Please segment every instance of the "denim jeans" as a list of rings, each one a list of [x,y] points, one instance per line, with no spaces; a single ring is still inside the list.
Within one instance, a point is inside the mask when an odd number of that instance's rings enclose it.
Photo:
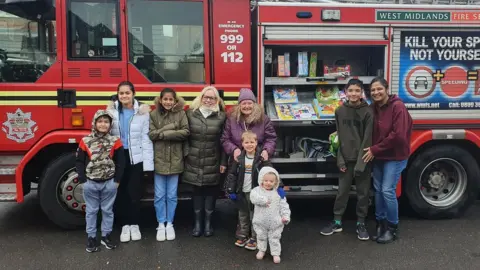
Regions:
[[[158,222],[163,223],[167,222],[169,223],[173,223],[176,208],[177,204],[177,191],[179,175],[165,175],[155,174],[154,178],[155,186],[154,205]]]
[[[86,205],[86,232],[89,237],[96,237],[97,227],[97,220],[98,212],[101,208],[102,214],[102,220],[101,224],[102,236],[109,234],[112,230],[114,218],[113,207],[117,192],[117,187],[113,179],[103,182],[98,182],[90,180],[83,184],[83,194]]]
[[[375,213],[377,221],[385,219],[392,224],[398,224],[399,220],[398,215],[398,202],[396,196],[396,189],[401,173],[405,169],[408,160],[396,161],[390,161],[376,160],[373,165],[373,172],[375,195]]]

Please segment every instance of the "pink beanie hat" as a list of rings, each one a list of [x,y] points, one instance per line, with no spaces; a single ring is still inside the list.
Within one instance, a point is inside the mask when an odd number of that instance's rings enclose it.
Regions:
[[[251,89],[246,88],[242,88],[241,90],[240,88],[240,95],[239,93],[238,103],[240,103],[245,100],[251,100],[255,102],[256,102],[256,98]]]

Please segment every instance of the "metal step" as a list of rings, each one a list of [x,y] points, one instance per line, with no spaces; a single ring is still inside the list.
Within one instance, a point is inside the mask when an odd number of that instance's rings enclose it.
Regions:
[[[16,166],[8,165],[0,165],[0,175],[15,175]]]
[[[16,201],[16,197],[17,197],[16,193],[0,193],[0,202],[14,202]]]
[[[280,174],[280,178],[283,179],[316,179],[333,178],[337,178],[339,177],[339,173],[299,173],[298,174],[294,173],[292,174]]]
[[[16,190],[15,177],[16,168],[21,161],[23,156],[16,155],[10,156],[0,156],[0,175],[3,181],[0,185],[0,202],[15,202],[17,198]]]
[[[319,158],[271,158],[271,162],[274,163],[288,163],[286,164],[295,163],[309,163],[322,162],[326,162],[326,159],[322,157],[317,157]]]

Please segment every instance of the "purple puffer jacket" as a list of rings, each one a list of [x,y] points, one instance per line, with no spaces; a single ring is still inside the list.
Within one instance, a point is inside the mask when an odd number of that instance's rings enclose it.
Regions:
[[[221,138],[221,142],[223,147],[225,151],[228,155],[232,155],[236,148],[242,149],[241,137],[243,132],[245,131],[245,125],[242,120],[239,124],[234,117],[230,116],[226,121],[224,131]],[[276,140],[277,136],[273,125],[269,118],[265,114],[263,123],[258,123],[254,125],[247,125],[247,128],[253,132],[257,135],[258,143],[259,145],[263,145],[263,149],[267,151],[270,158],[274,155],[276,144]]]

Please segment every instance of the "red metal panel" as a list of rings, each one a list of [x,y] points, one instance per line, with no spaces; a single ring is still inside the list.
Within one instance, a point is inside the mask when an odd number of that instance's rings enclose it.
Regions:
[[[472,142],[478,146],[479,148],[480,146],[480,130],[466,130],[465,139],[466,139]]]
[[[26,151],[36,144],[39,139],[46,134],[54,130],[62,128],[62,115],[60,109],[53,105],[41,106],[32,104],[30,105],[16,105],[1,106],[0,125],[2,125],[2,130],[0,136],[0,147],[1,151]],[[20,86],[16,85],[8,88],[13,92],[18,91],[31,91],[32,95],[40,89],[35,85],[30,85]],[[26,126],[18,124],[19,122],[26,123]],[[17,111],[20,115],[16,115]]]
[[[57,53],[55,62],[50,67],[35,83],[0,82],[0,95],[9,99],[0,102],[0,151],[7,152],[27,151],[44,135],[53,130],[57,130],[63,128],[62,117],[62,109],[57,107],[57,90],[61,88],[62,77],[62,37],[62,16],[63,12],[61,8],[63,4],[63,0],[56,0],[56,31]],[[13,116],[17,112],[20,114]],[[28,125],[22,125],[28,122]]]
[[[311,7],[289,6],[259,6],[259,22],[262,23],[322,23],[321,16],[321,10],[330,8],[333,9],[337,9],[341,11],[341,20],[339,23],[375,23],[375,8],[366,8],[354,7],[356,8],[346,7],[342,8],[338,7]],[[312,17],[308,19],[300,19],[296,17],[297,12],[312,12]]]
[[[331,24],[363,24],[376,23],[375,16],[377,10],[412,11],[451,11],[451,19],[448,21],[423,21],[407,22],[409,24],[434,24],[439,26],[444,25],[456,25],[461,24],[465,25],[478,24],[479,10],[472,10],[472,7],[467,8],[447,7],[438,8],[434,6],[426,8],[410,7],[407,8],[399,6],[394,8],[391,6],[386,7],[378,6],[361,7],[357,6],[342,7],[333,5],[314,5],[310,6],[259,6],[259,23],[294,23],[298,24],[303,23],[323,23],[321,19],[321,13],[323,9],[331,9],[340,10],[342,19],[338,22],[324,22]],[[296,12],[312,12],[312,17],[308,19],[300,19],[296,17]],[[406,24],[406,22],[391,20],[387,22],[377,22],[383,25],[387,23],[392,25],[399,24]]]
[[[250,88],[251,82],[251,39],[250,16],[250,1],[228,0],[212,0],[213,14],[213,40],[214,82],[218,84],[239,84]],[[243,38],[242,42],[238,41]],[[224,38],[222,43],[222,37]]]

